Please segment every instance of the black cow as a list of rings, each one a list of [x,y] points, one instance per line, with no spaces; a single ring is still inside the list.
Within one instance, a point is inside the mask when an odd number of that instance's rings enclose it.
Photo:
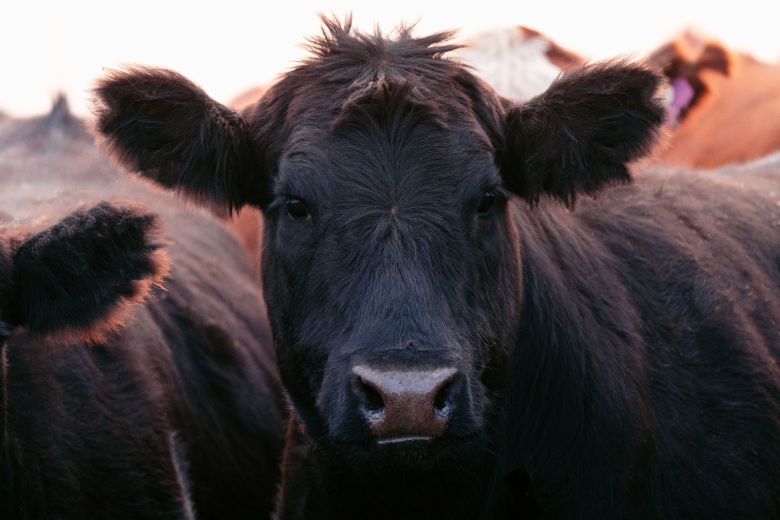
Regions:
[[[112,519],[268,518],[273,508],[283,443],[284,405],[261,295],[252,267],[235,238],[213,217],[186,210],[143,182],[130,182],[99,155],[90,136],[61,99],[49,116],[27,120],[9,120],[0,125],[0,228],[4,236],[0,253],[0,319],[8,324],[2,362],[2,443],[0,447],[0,519]],[[159,213],[165,233],[155,239],[152,217],[134,214],[125,203],[117,208],[105,203],[56,222],[75,206],[114,197],[117,191],[133,205],[142,203]],[[163,289],[155,286],[165,268],[154,248],[164,242],[172,265]],[[125,305],[150,291],[144,305]]]
[[[405,28],[394,38],[356,32],[347,24],[325,19],[324,35],[311,42],[312,56],[284,76],[256,105],[238,114],[217,103],[174,71],[138,68],[111,73],[97,85],[97,126],[115,157],[144,176],[225,211],[250,203],[264,212],[263,281],[282,378],[297,414],[289,425],[279,518],[519,518],[522,513],[550,518],[777,518],[780,513],[780,313],[780,168],[737,176],[646,173],[631,186],[626,164],[646,153],[665,114],[655,95],[662,80],[643,66],[619,61],[593,65],[559,78],[544,94],[518,107],[501,99],[460,64],[441,55],[453,49],[444,33],[416,39]]]

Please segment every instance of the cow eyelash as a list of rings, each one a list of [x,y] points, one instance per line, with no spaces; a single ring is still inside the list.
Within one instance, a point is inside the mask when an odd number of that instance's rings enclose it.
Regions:
[[[288,216],[294,220],[302,220],[310,217],[310,212],[308,207],[303,199],[295,197],[289,197],[285,203]]]
[[[485,191],[493,192],[497,199],[502,200],[508,200],[512,198],[512,194],[507,188],[500,184],[497,184]]]
[[[477,207],[477,213],[480,215],[487,215],[495,205],[496,201],[501,200],[508,200],[511,196],[510,192],[500,185],[496,185],[483,191]]]

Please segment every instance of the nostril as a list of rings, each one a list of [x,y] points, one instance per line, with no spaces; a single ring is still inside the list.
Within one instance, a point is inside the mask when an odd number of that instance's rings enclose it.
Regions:
[[[368,382],[361,377],[357,377],[357,384],[363,399],[363,406],[367,415],[368,415],[372,418],[379,418],[383,412],[385,407],[384,401],[380,393],[375,389],[373,385]]]
[[[455,412],[463,404],[463,397],[466,381],[462,374],[454,367],[425,368],[421,367],[408,370],[376,369],[363,365],[353,366],[351,384],[359,413],[370,428],[372,435],[381,442],[405,442],[409,440],[429,440],[444,435],[449,427],[450,420]]]
[[[434,401],[434,409],[437,415],[444,417],[448,416],[452,412],[453,406],[450,398],[456,381],[455,379],[451,379],[451,380],[442,385],[435,396]]]

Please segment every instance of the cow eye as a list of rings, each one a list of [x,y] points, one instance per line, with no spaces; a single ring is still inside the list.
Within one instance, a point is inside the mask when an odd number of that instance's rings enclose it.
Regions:
[[[491,191],[488,191],[482,194],[477,210],[479,214],[485,214],[490,211],[496,201],[496,197],[495,193]]]
[[[309,216],[309,211],[306,205],[302,200],[294,198],[290,198],[286,203],[287,212],[290,217],[294,219],[301,219],[305,218]]]

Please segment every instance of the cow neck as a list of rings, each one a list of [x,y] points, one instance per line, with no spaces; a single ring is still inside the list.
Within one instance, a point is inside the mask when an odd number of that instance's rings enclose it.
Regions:
[[[332,458],[327,449],[323,450],[312,438],[298,418],[290,417],[288,421],[282,467],[282,480],[277,499],[276,517],[280,520],[297,520],[315,518],[356,518],[365,511],[374,511],[373,518],[420,518],[415,512],[421,504],[440,503],[444,508],[438,518],[492,518],[495,498],[490,493],[495,483],[495,461],[489,453],[477,454],[485,462],[472,465],[468,471],[459,463],[459,471],[452,471],[446,468],[436,470],[423,480],[409,474],[383,481],[377,480],[377,474],[370,474],[350,467],[351,462]],[[388,501],[405,493],[408,510],[395,510]],[[425,484],[426,479],[432,484],[442,484],[432,489]],[[436,500],[437,495],[450,500]],[[451,479],[443,485],[442,480]],[[449,502],[451,509],[445,509]]]
[[[532,476],[534,488],[544,498],[554,501],[556,491],[566,486],[568,476],[584,468],[592,468],[594,481],[620,478],[608,474],[611,461],[593,460],[594,454],[608,452],[627,459],[645,445],[630,430],[636,427],[648,402],[648,396],[643,393],[641,361],[643,348],[640,333],[636,328],[635,309],[617,274],[618,262],[577,217],[567,210],[547,206],[523,212],[518,218],[523,235],[521,249],[523,257],[523,296],[518,343],[511,364],[512,377],[507,394],[509,436],[517,447],[512,459]],[[579,446],[577,455],[563,460],[560,456],[568,446]],[[598,436],[599,431],[621,432],[625,434],[608,438]]]

